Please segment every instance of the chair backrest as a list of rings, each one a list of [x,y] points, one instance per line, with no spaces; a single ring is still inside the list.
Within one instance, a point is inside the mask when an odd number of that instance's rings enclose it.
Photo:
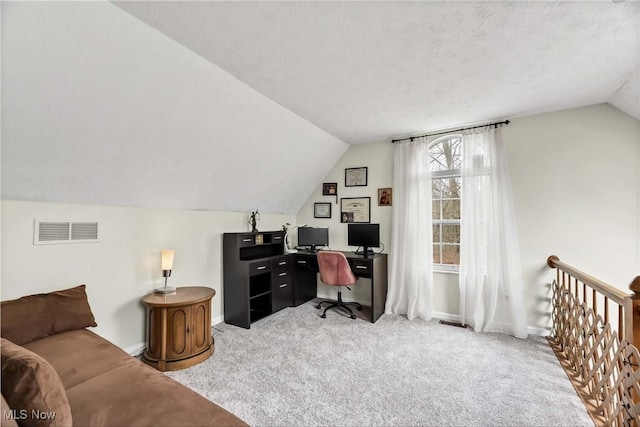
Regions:
[[[341,286],[347,286],[356,283],[356,279],[344,254],[340,252],[328,251],[319,251],[317,254],[318,263],[320,272],[320,278],[322,282],[328,285]]]

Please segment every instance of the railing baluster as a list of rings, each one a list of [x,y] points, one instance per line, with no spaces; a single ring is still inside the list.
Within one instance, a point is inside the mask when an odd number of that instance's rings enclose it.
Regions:
[[[562,262],[555,256],[551,256],[546,260],[549,267],[556,268],[556,283],[553,287],[553,325],[554,337],[549,340],[553,348],[586,405],[596,425],[640,427],[640,363],[640,354],[637,348],[640,344],[640,276],[634,279],[629,287],[635,294],[628,294]],[[609,314],[611,302],[618,305],[617,326],[610,323]],[[605,307],[599,310],[600,300]],[[587,287],[591,289],[589,298]]]
[[[621,342],[624,338],[624,327],[623,318],[624,320],[623,311],[623,307],[619,305],[618,308],[618,338],[619,338]]]

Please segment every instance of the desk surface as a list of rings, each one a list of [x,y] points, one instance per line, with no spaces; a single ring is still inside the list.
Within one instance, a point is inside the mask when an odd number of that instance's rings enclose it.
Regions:
[[[345,254],[346,258],[351,259],[372,259],[377,257],[381,257],[387,255],[386,253],[376,253],[370,254],[366,257],[362,254],[356,254],[355,252],[351,251],[331,250],[334,252],[340,252]],[[315,256],[319,251],[314,252],[299,250],[296,254]]]

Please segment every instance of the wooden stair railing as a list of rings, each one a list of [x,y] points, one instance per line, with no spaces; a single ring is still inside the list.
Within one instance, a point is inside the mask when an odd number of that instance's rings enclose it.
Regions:
[[[638,350],[640,343],[640,276],[636,277],[628,287],[635,293],[629,294],[560,261],[558,257],[552,255],[547,260],[547,265],[557,270],[556,280],[552,283],[552,335],[549,339],[550,344],[597,426],[640,426],[640,354]],[[618,306],[617,316],[610,320],[610,305]],[[617,330],[613,328],[611,320],[617,325]]]

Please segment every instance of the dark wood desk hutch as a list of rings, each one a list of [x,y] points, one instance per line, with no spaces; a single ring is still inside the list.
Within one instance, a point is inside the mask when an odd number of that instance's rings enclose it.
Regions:
[[[289,306],[292,297],[293,281],[293,258],[284,255],[284,233],[280,231],[273,232],[243,233],[224,233],[223,238],[224,300],[224,322],[249,329],[250,324],[283,308]]]
[[[284,233],[278,231],[252,233],[223,233],[224,303],[224,319],[226,323],[246,328],[256,321],[289,306],[297,306],[316,298],[318,266],[316,254],[301,251],[295,254],[284,254]],[[372,312],[370,321],[375,322],[383,314],[387,288],[387,254],[372,255],[367,258],[348,252],[344,252],[356,277],[362,277],[371,279]]]

